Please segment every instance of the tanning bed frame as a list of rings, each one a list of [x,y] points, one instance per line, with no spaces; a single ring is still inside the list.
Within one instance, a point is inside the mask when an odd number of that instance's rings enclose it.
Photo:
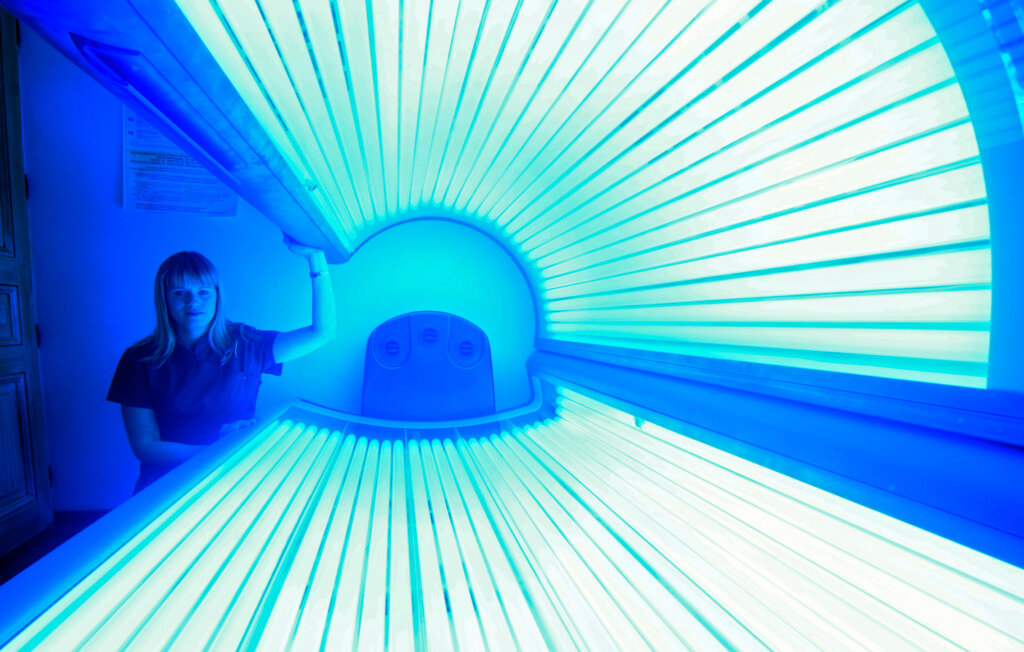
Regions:
[[[601,362],[611,360],[621,362],[645,358],[645,354],[634,351],[625,356],[622,352],[596,346],[576,346],[562,342],[542,342],[539,348],[547,354],[555,347],[570,358],[539,355],[539,367],[546,367],[547,373],[555,377],[567,377],[583,391],[593,391],[595,386],[614,396],[619,404],[629,402],[628,394],[634,395],[634,403],[653,413],[667,414],[682,424],[693,418],[711,427],[713,417],[719,417],[718,425],[731,431],[724,433],[700,434],[705,440],[714,441],[725,450],[737,450],[750,459],[764,460],[764,450],[782,459],[769,466],[786,469],[795,477],[807,477],[814,484],[835,490],[837,494],[854,498],[866,504],[877,506],[889,513],[964,541],[984,550],[995,550],[1005,558],[1019,560],[1021,525],[1019,515],[1019,492],[1007,495],[998,491],[1008,478],[1020,477],[1012,460],[999,460],[995,466],[1000,472],[981,477],[979,484],[969,485],[971,490],[965,502],[981,504],[989,512],[979,514],[979,508],[965,504],[964,498],[934,482],[934,468],[919,469],[913,455],[893,461],[861,450],[849,475],[843,477],[842,460],[831,459],[824,467],[833,477],[824,480],[815,473],[821,473],[822,467],[811,463],[787,439],[792,432],[773,427],[772,420],[783,420],[788,428],[805,416],[811,416],[810,425],[799,425],[797,434],[814,444],[816,431],[834,432],[829,426],[839,426],[837,431],[844,434],[842,445],[855,447],[860,443],[853,423],[844,423],[822,415],[822,411],[811,404],[824,400],[828,406],[840,403],[840,411],[853,412],[857,420],[866,415],[873,417],[880,412],[887,415],[880,426],[882,432],[875,435],[876,443],[884,445],[882,434],[895,436],[902,446],[907,446],[916,438],[921,439],[920,421],[926,421],[924,429],[935,428],[944,432],[936,441],[911,450],[916,453],[922,453],[929,464],[937,463],[939,468],[950,472],[958,483],[964,480],[963,469],[952,467],[962,459],[948,453],[964,446],[980,459],[1018,441],[1020,421],[1019,408],[1004,409],[998,405],[1004,398],[1008,402],[1019,400],[1019,396],[1001,396],[995,393],[960,392],[954,394],[953,406],[943,401],[946,390],[917,392],[920,386],[913,384],[890,384],[877,394],[861,392],[855,385],[848,391],[831,392],[828,385],[837,383],[837,377],[831,377],[820,387],[810,382],[816,374],[803,374],[794,382],[773,375],[743,374],[757,365],[718,366],[709,374],[706,367],[687,365],[684,358],[643,359],[636,364],[601,366]],[[238,133],[239,124],[226,120],[221,110],[208,96],[204,98],[201,90],[197,93],[197,83],[205,85],[206,90],[220,85],[223,91],[223,80],[210,80],[219,74],[211,65],[208,71],[200,70],[202,81],[181,74],[184,67],[192,66],[193,71],[199,70],[196,61],[204,56],[201,48],[190,54],[194,59],[175,62],[158,42],[155,53],[149,52],[139,68],[142,76],[137,80],[143,86],[155,79],[154,70],[168,81],[170,93],[149,103],[148,112],[157,107],[156,118],[166,117],[172,129],[180,125],[194,135],[191,145],[179,137],[191,151],[210,134],[202,132],[206,127],[232,141],[227,148],[211,139],[210,151],[193,151],[200,158],[226,154],[230,176],[225,175],[226,181],[237,190],[250,193],[250,200],[262,208],[274,219],[293,221],[286,228],[294,232],[309,231],[310,225],[323,227],[317,206],[312,206],[304,191],[311,190],[308,179],[300,179],[282,162],[280,154],[266,139],[257,128],[243,136]],[[1006,108],[1001,105],[997,108],[980,107],[976,115],[991,118],[978,121],[981,155],[990,170],[996,165],[992,161],[1009,161],[1008,169],[1019,169],[1019,133],[1009,148],[1003,148],[1001,128],[1007,126],[1008,114],[991,116]],[[749,422],[738,430],[726,414],[725,422],[720,419],[723,406],[706,402],[703,406],[685,393],[677,393],[681,386],[676,380],[681,377],[686,381],[701,383],[711,380],[709,388],[684,383],[683,387],[703,396],[721,397],[724,393],[737,400],[736,392],[729,393],[736,385],[769,378],[768,392],[749,392],[739,403],[731,404],[731,412],[748,412],[759,420],[756,427]],[[994,362],[1003,365],[1003,375],[991,374],[1005,385],[1015,383],[1019,389],[1019,378],[1004,370],[1013,369],[1013,361],[1021,358],[1006,338],[1016,330],[1011,325],[1021,321],[1012,311],[1003,310],[993,319],[993,350],[1011,353],[996,356]],[[156,3],[135,2],[122,5],[142,7],[140,14],[150,18],[150,24],[138,32],[146,41],[146,30],[167,30],[161,33],[186,32],[179,15],[169,11],[166,22],[152,19],[160,14]],[[1007,271],[1020,270],[1020,259],[1012,254],[1013,237],[995,237],[995,244],[1011,254],[1002,256],[1002,271],[997,276],[1006,279],[1020,278]],[[893,399],[908,387],[913,396],[924,395],[926,400],[920,402],[930,407],[939,402],[940,416],[913,414],[916,401]],[[92,56],[95,60],[104,46],[98,41],[79,40],[70,48],[72,57]],[[107,78],[105,84],[116,87],[121,96],[132,95],[129,99],[147,108],[146,97],[137,97],[139,88],[127,88],[115,78]],[[767,403],[773,408],[764,413],[760,408],[765,404],[761,393],[776,398],[797,395],[808,405],[801,411],[785,400]],[[989,188],[994,205],[999,204],[998,197],[1006,197],[1014,190],[1006,187],[1011,181],[1005,176],[995,178],[999,182]],[[639,375],[634,367],[644,367],[640,372],[671,370],[669,382],[653,383],[648,376]],[[952,7],[952,14],[962,10],[970,3],[926,2],[931,8],[931,15],[942,15],[943,3]],[[982,88],[989,80],[993,71],[973,77],[967,76],[964,81]],[[635,398],[637,388],[621,381],[626,377],[641,380],[638,385],[650,390],[647,395]],[[969,67],[975,63],[968,48],[960,48],[958,64]],[[990,533],[985,527],[1000,529],[1008,536],[1002,543],[992,545]],[[1008,233],[1007,202],[1001,204],[1004,213],[992,223]],[[695,411],[680,411],[677,406],[667,405],[674,397],[683,397]],[[59,24],[50,31],[74,24],[74,16],[48,17]],[[975,516],[979,518],[981,534],[977,532],[961,535],[960,526],[967,523],[969,529],[979,524],[970,522]],[[957,33],[958,26],[947,27],[946,35],[971,36],[967,21],[963,21],[964,31]],[[893,507],[893,496],[884,495],[896,484],[903,485],[895,494],[905,505]],[[878,477],[873,477],[871,464],[889,465],[895,462],[895,470],[890,466]],[[936,526],[935,513],[948,509],[944,519]],[[127,54],[108,50],[102,56],[109,58]],[[970,405],[976,397],[984,409],[979,412]],[[962,440],[947,436],[950,424],[954,433],[963,436]],[[270,194],[284,200],[277,203],[265,201]],[[889,419],[894,411],[900,415],[894,421],[901,425],[893,426]],[[243,153],[238,159],[232,159],[231,148]],[[1002,293],[1002,306],[1009,305],[1008,293]],[[864,486],[875,491],[876,495],[865,497]],[[292,214],[308,217],[311,224],[306,224],[303,217],[291,218]],[[183,110],[177,117],[169,115],[173,110]],[[876,386],[886,384],[869,381],[864,384]],[[742,449],[753,440],[753,450]],[[924,505],[913,505],[915,500],[925,500]],[[46,14],[46,5],[41,5],[40,14]],[[39,21],[46,22],[46,16],[35,16]],[[254,192],[265,195],[251,200]],[[322,233],[311,237],[326,237],[331,233]],[[979,18],[973,15],[971,29]],[[241,125],[242,132],[253,125]],[[218,161],[206,161],[216,168]],[[740,433],[751,428],[758,432]],[[973,118],[978,107],[972,107]],[[930,493],[941,493],[937,498]],[[1019,120],[1015,128],[1019,131]],[[909,514],[905,506],[910,505]],[[911,490],[908,495],[906,484]]]
[[[0,589],[3,649],[164,649],[382,648],[407,649],[630,649],[654,648],[729,649],[879,647],[888,649],[1013,648],[1024,644],[1024,571],[720,451],[680,435],[571,391],[557,388],[556,412],[507,420],[488,435],[462,436],[450,427],[436,433],[348,422],[345,415],[298,402],[268,424],[223,439],[104,517]],[[291,417],[311,417],[335,428],[292,422]]]
[[[575,38],[582,23],[593,47],[572,79],[589,76],[611,55],[594,55],[612,29],[638,23],[621,34],[633,39],[616,62],[661,72],[631,88],[636,74],[613,100],[597,93],[631,129],[624,134],[598,132],[594,140],[638,140],[620,153],[584,161],[588,169],[621,168],[623,155],[638,166],[614,185],[642,171],[644,201],[618,194],[606,200],[632,205],[637,212],[625,211],[627,250],[654,264],[609,277],[606,266],[622,257],[622,216],[588,206],[577,225],[573,210],[547,212],[552,203],[574,206],[582,199],[545,195],[538,215],[509,212],[496,203],[493,216],[483,206],[438,204],[431,199],[396,206],[393,196],[358,199],[359,206],[386,207],[345,215],[353,196],[390,187],[375,175],[421,177],[424,165],[435,160],[432,134],[424,157],[410,156],[404,143],[396,150],[413,169],[396,173],[395,153],[378,142],[395,118],[391,85],[378,93],[374,84],[395,83],[394,37],[419,54],[421,35],[410,23],[404,37],[395,25],[424,17],[428,3],[408,4],[409,15],[396,16],[382,5],[376,18],[357,3],[336,15],[313,1],[260,9],[256,0],[220,4],[203,0],[117,0],[98,10],[94,3],[66,0],[44,3],[4,0],[18,16],[127,103],[136,107],[283,229],[302,240],[327,247],[336,261],[346,258],[367,236],[401,219],[432,216],[459,218],[491,233],[518,256],[546,302],[538,313],[539,322],[557,340],[758,361],[963,384],[1021,390],[1015,372],[1023,350],[1014,337],[1024,318],[1011,287],[1024,266],[1013,253],[1021,236],[1016,224],[1013,174],[1001,172],[1022,166],[1020,118],[1007,76],[1016,52],[998,38],[1010,29],[1001,23],[987,24],[975,0],[796,3],[787,3],[720,2],[670,16],[696,28],[695,40],[710,39],[707,51],[724,58],[708,64],[712,69],[692,80],[683,74],[706,63],[704,55],[685,49],[678,73],[659,58],[667,46],[649,60],[633,51],[635,44],[651,37],[652,49],[668,39],[655,28],[662,10],[644,6],[632,17],[624,9],[614,16],[584,16],[570,29],[574,13],[515,12],[479,27],[491,34],[507,19],[526,23],[543,60],[533,66],[550,71],[559,62],[557,37]],[[465,72],[464,88],[482,85],[483,70],[454,70],[451,85],[427,73],[441,67],[434,50],[423,51],[424,72],[417,74],[407,62],[398,91],[411,92],[407,85],[452,97],[427,116],[439,113],[454,121],[461,106],[460,75]],[[700,300],[705,291],[722,300],[717,282],[677,305],[665,305],[664,290],[685,291],[679,277],[718,280],[716,268],[701,263],[707,253],[727,271],[739,271],[740,318],[728,305]],[[801,122],[812,110],[825,111],[825,99],[855,105],[871,98],[867,115],[845,115],[816,123],[816,129],[775,146],[733,152],[751,136],[773,142],[788,134],[784,115]],[[812,267],[846,288],[837,298],[796,272],[807,265],[807,248],[833,251],[837,267]],[[673,287],[661,288],[660,299],[622,310],[619,283],[627,284],[627,300],[669,272]],[[902,307],[932,300],[920,285],[929,277],[944,300],[962,306],[943,316]],[[794,227],[791,220],[821,220],[821,207],[840,206],[839,212],[865,213],[862,220],[827,222],[821,232]],[[761,289],[743,289],[745,274],[750,284],[781,285],[802,299],[793,313]],[[730,150],[730,163],[718,161],[674,192],[675,175],[709,159],[716,149]],[[550,85],[552,80],[518,61],[524,34],[505,33],[513,41],[508,66],[492,66],[503,76],[510,65]],[[349,91],[372,95],[340,102],[334,73],[345,61],[366,66],[346,75]],[[945,195],[937,205],[908,204],[894,216],[877,207],[904,202],[911,184],[919,196]],[[803,163],[851,141],[865,144],[818,169]],[[694,232],[678,221],[692,217],[679,202],[694,195],[699,223],[710,209],[716,218]],[[675,124],[678,112],[697,106],[695,123],[663,140],[657,129]],[[626,90],[643,97],[644,119],[615,102]],[[737,79],[765,77],[773,68],[783,68],[785,77],[768,76],[769,87],[735,88]],[[884,57],[847,80],[845,68],[882,48]],[[466,17],[438,8],[439,25],[484,19],[469,9]],[[914,82],[892,97],[876,98],[870,89],[892,83]],[[758,224],[746,224],[721,207],[743,199],[741,214],[756,215]],[[665,118],[666,106],[648,112],[657,97],[681,104],[680,110]],[[374,97],[380,113],[374,130],[362,117]],[[893,239],[903,242],[892,249],[873,248],[865,254],[862,241],[881,242]],[[985,2],[985,11],[1006,13],[1016,0]],[[782,239],[763,239],[755,233],[768,219]],[[992,292],[992,355],[987,358],[988,295]],[[716,134],[691,153],[683,145],[705,132]],[[839,197],[808,190],[814,183],[839,186]],[[925,267],[964,268],[951,276],[928,276]],[[871,282],[844,286],[854,270],[871,276]],[[876,315],[867,304],[888,294],[887,309]],[[648,188],[647,167],[669,175]],[[821,76],[842,78],[838,88],[812,83]],[[545,14],[558,26],[552,35],[540,33]],[[747,172],[747,159],[757,160],[752,179],[733,184]],[[997,282],[990,285],[987,258],[991,247]],[[805,188],[795,199],[781,196],[790,184]],[[663,271],[666,252],[685,264]],[[767,111],[775,120],[767,126],[749,117]],[[802,98],[799,108],[785,103],[790,89]],[[740,115],[734,140],[723,125]],[[767,269],[748,259],[750,254],[773,260]],[[460,138],[467,124],[441,125]],[[697,95],[672,93],[693,81]],[[937,232],[936,241],[912,236],[924,230]],[[462,66],[468,46],[451,50]],[[505,195],[494,185],[469,191]],[[863,201],[855,206],[839,201],[846,193]],[[331,167],[350,171],[348,178],[334,178]],[[672,82],[659,89],[657,75],[672,76]],[[264,60],[263,52],[278,52],[282,61]],[[920,134],[906,127],[927,118]],[[760,173],[771,179],[764,188],[754,183]],[[586,238],[582,251],[563,245]],[[853,185],[838,182],[835,176],[859,178]],[[882,281],[896,270],[900,277],[888,286]],[[536,144],[514,141],[517,153]],[[661,211],[668,197],[679,210]],[[712,91],[724,87],[727,98],[717,99]],[[842,167],[852,159],[860,164],[855,170]],[[885,168],[878,178],[864,169]],[[351,131],[365,128],[367,142]],[[798,50],[790,59],[775,52]],[[901,353],[920,346],[922,355]],[[660,139],[668,149],[649,148]],[[841,317],[817,319],[835,310]],[[673,248],[647,247],[669,241]],[[685,330],[683,336],[672,336],[673,327]],[[418,123],[402,133],[421,132]],[[701,198],[710,185],[714,198]],[[353,171],[361,155],[363,172]],[[696,255],[686,246],[700,242]],[[790,179],[784,169],[799,167]],[[383,48],[376,62],[373,47]],[[846,240],[841,232],[860,234]]]
[[[926,178],[942,187],[945,171],[967,174],[966,187],[976,189],[983,175],[984,197],[969,193],[938,211],[987,209],[993,237],[988,240],[974,230],[985,226],[974,219],[971,236],[937,248],[945,253],[935,260],[927,253],[936,247],[925,247],[911,258],[924,266],[964,267],[968,277],[954,282],[959,296],[975,293],[975,309],[991,291],[991,320],[964,312],[947,325],[957,338],[967,337],[972,358],[972,383],[988,383],[989,391],[886,379],[699,355],[683,338],[660,345],[650,334],[631,340],[626,331],[595,343],[592,338],[573,338],[573,330],[583,330],[592,315],[573,323],[566,315],[579,311],[570,283],[564,284],[587,270],[565,269],[565,259],[549,268],[564,279],[551,288],[558,299],[543,306],[538,302],[538,319],[554,329],[537,342],[539,368],[583,390],[612,396],[630,395],[624,402],[719,434],[708,439],[724,449],[1017,564],[1024,562],[1024,494],[1006,488],[1007,478],[1019,477],[1024,460],[1007,446],[1020,446],[1023,342],[1018,280],[1024,278],[1024,258],[1015,254],[1021,241],[1016,171],[1024,168],[1024,143],[1010,72],[1020,57],[1004,39],[1017,33],[1004,21],[1015,0],[985,2],[985,11],[1003,16],[992,23],[974,0],[891,1],[887,3],[831,2],[809,7],[801,3],[750,3],[751,11],[744,14],[741,3],[714,3],[726,7],[726,23],[710,27],[725,30],[716,43],[731,43],[725,56],[738,56],[754,43],[737,35],[754,28],[762,48],[697,93],[716,101],[713,89],[727,88],[749,64],[764,67],[773,44],[793,44],[788,39],[822,20],[847,37],[838,43],[801,40],[817,56],[813,60],[774,60],[787,76],[758,91],[756,101],[772,104],[772,94],[834,54],[852,56],[845,48],[853,42],[861,53],[880,50],[861,40],[866,36],[878,47],[902,33],[892,21],[912,26],[920,43],[898,39],[884,60],[857,74],[840,68],[844,88],[859,89],[860,80],[878,84],[878,74],[902,70],[891,65],[930,52],[929,82],[912,66],[913,83],[927,86],[851,120],[863,128],[865,119],[917,97],[943,115],[948,102],[940,102],[935,92],[962,92],[954,116],[933,117],[925,132],[941,138],[950,128],[977,138],[956,139],[938,168],[927,171]],[[170,137],[214,171],[225,183],[297,238],[332,250],[334,261],[347,258],[354,241],[352,228],[333,223],[323,179],[296,166],[295,145],[280,135],[289,131],[286,122],[300,114],[270,116],[269,106],[281,96],[294,107],[299,89],[285,83],[288,71],[281,65],[273,73],[245,81],[248,46],[230,34],[246,21],[263,44],[276,34],[303,34],[292,28],[298,17],[273,4],[274,13],[253,12],[253,3],[224,3],[219,14],[202,1],[114,0],[99,6],[82,0],[3,0],[27,24],[118,96],[166,131]],[[387,226],[387,219],[432,216],[472,219],[448,206],[408,206],[408,214],[360,216],[369,231]],[[485,218],[473,222],[500,241],[512,234]],[[720,105],[710,123],[719,126],[742,106]],[[818,329],[817,338],[852,342],[864,334],[829,335],[829,328]],[[980,345],[990,324],[991,341],[985,378]],[[551,225],[516,222],[516,233],[524,236]],[[781,348],[761,351],[761,362],[792,354]],[[883,140],[881,153],[893,153],[906,138]],[[646,392],[641,393],[617,380],[636,377]],[[764,424],[738,424],[735,415],[753,415]],[[899,444],[900,456],[886,456],[888,437]],[[878,428],[866,445],[857,428]],[[841,433],[840,441],[821,441],[820,432]],[[672,329],[670,317],[644,330]],[[820,149],[827,130],[808,139]],[[523,267],[540,288],[540,271]],[[847,268],[831,268],[832,276],[850,277]],[[324,8],[313,1],[294,3],[294,7]],[[992,251],[992,274],[981,261]],[[533,15],[526,21],[535,29],[543,17]],[[766,297],[745,295],[749,307]],[[771,161],[787,150],[764,152]],[[565,219],[555,227],[565,240]],[[882,374],[894,372],[881,357]],[[641,140],[648,145],[658,140],[649,133]],[[854,292],[876,297],[877,288]],[[889,335],[914,331],[896,326]],[[925,364],[928,358],[911,358],[911,364]],[[370,27],[364,15],[353,23]],[[606,311],[608,304],[583,307]],[[941,321],[923,324],[943,330]],[[345,6],[359,14],[360,3]],[[564,257],[568,249],[545,256]],[[877,329],[866,329],[877,343]],[[329,20],[313,25],[326,30]],[[888,299],[900,302],[899,290]]]

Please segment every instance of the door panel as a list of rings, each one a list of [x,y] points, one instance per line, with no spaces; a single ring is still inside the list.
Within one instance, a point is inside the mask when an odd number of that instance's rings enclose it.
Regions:
[[[27,406],[24,388],[24,375],[0,377],[0,513],[13,508],[14,504],[22,501],[27,497],[26,489],[29,485],[25,464],[25,444],[23,435],[27,434],[25,426],[27,419]]]
[[[0,12],[0,555],[31,537],[52,521],[52,514],[45,435],[43,427],[36,343],[30,334],[35,332],[35,320],[32,302],[31,273],[24,189],[25,185],[20,138],[20,105],[18,92],[16,28],[14,20],[5,12]]]
[[[20,311],[18,289],[15,285],[0,285],[0,346],[21,346]]]

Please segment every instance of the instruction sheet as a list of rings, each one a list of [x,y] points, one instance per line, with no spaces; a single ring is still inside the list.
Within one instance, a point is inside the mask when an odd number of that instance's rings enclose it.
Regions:
[[[200,214],[214,216],[234,216],[237,209],[237,195],[208,170],[166,137],[129,107],[124,106],[123,159],[123,202],[126,209]]]

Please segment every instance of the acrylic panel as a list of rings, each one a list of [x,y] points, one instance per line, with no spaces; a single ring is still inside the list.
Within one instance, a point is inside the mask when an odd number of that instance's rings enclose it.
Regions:
[[[987,196],[971,120],[950,61],[920,5],[898,0],[641,0],[330,2],[323,0],[177,0],[180,6],[342,239],[353,248],[385,225],[410,217],[443,216],[483,225],[500,236],[537,279],[546,336],[561,340],[984,387],[988,360],[991,279]]]
[[[633,416],[567,390],[560,390],[554,417],[471,436],[457,432],[434,438],[347,423],[330,428],[285,419],[253,437],[193,487],[184,487],[149,521],[10,641],[6,649],[517,649],[1012,649],[1024,645],[1024,573],[1020,569]]]

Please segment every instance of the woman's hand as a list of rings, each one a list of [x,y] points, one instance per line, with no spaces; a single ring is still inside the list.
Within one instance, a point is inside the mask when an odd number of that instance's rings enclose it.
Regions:
[[[236,430],[249,427],[256,423],[256,419],[252,418],[233,422],[222,425],[218,437],[222,437],[227,434]]]
[[[323,255],[323,250],[301,243],[285,233],[283,240],[288,249],[292,252],[309,260],[315,258],[318,254]]]

